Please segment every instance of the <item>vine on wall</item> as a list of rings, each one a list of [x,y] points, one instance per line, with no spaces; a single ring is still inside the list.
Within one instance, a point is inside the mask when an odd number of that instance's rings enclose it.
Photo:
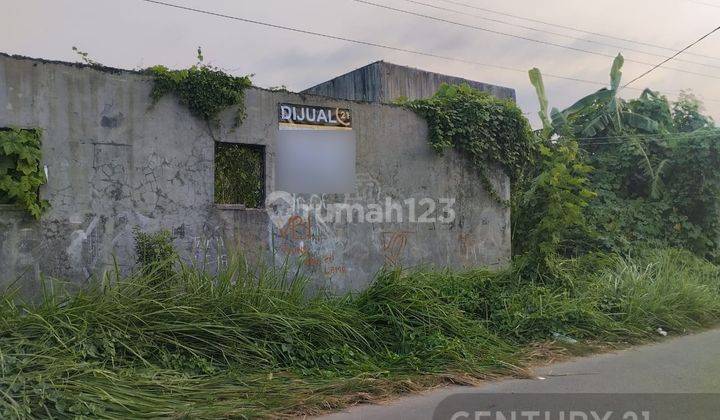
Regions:
[[[187,106],[193,115],[208,122],[217,122],[219,113],[228,107],[237,106],[238,110],[235,121],[236,126],[240,124],[245,116],[244,98],[246,89],[252,85],[251,81],[249,76],[238,77],[227,74],[219,69],[202,63],[202,51],[198,49],[198,63],[190,68],[181,70],[171,70],[164,66],[160,65],[149,68],[145,71],[156,78],[150,95],[155,103],[164,96],[171,93],[176,94],[183,105]]]
[[[427,121],[429,129],[429,140],[433,148],[440,153],[453,147],[467,156],[478,170],[480,181],[493,199],[507,206],[509,201],[504,200],[491,184],[488,174],[489,165],[498,163],[514,183],[522,176],[525,167],[532,162],[537,151],[535,139],[528,122],[514,102],[497,98],[466,85],[450,85],[444,84],[433,97],[414,101],[400,100],[399,104],[415,112]]]
[[[34,218],[39,219],[43,212],[50,206],[46,200],[41,200],[39,196],[39,187],[47,182],[41,163],[41,129],[1,129],[0,134],[0,204],[19,204],[29,212]]]

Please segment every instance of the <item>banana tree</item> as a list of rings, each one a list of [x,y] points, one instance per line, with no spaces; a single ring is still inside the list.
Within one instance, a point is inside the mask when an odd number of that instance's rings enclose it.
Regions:
[[[640,139],[631,137],[629,140],[631,146],[636,150],[636,154],[639,156],[639,160],[638,164],[641,169],[644,176],[648,183],[649,195],[651,199],[658,199],[664,191],[664,187],[663,177],[669,166],[670,160],[668,159],[662,159],[654,166],[648,153],[641,143]]]
[[[620,132],[626,127],[646,133],[656,133],[660,127],[657,122],[640,114],[634,113],[618,95],[622,74],[621,70],[624,62],[622,55],[618,54],[613,63],[610,74],[610,88],[603,88],[581,99],[566,109],[561,111],[554,107],[548,116],[548,103],[540,69],[534,68],[529,71],[530,80],[536,90],[540,104],[539,114],[543,124],[543,135],[548,138],[555,134],[560,135],[570,135],[577,138],[590,138]]]

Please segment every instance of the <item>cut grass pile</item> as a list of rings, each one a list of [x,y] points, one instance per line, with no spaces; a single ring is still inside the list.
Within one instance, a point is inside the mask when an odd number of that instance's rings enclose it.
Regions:
[[[185,266],[168,276],[167,267],[160,266],[123,279],[115,278],[75,293],[49,292],[40,303],[22,303],[10,293],[5,294],[0,305],[0,418],[58,417],[119,418],[187,417],[192,418],[244,417],[307,413],[415,389],[445,381],[470,382],[500,374],[514,374],[530,343],[551,339],[554,333],[581,339],[633,342],[654,338],[658,327],[670,332],[685,332],[720,320],[720,272],[717,267],[682,251],[662,249],[627,258],[599,255],[559,262],[556,274],[540,283],[528,283],[516,269],[495,273],[479,270],[463,273],[427,271],[380,273],[368,290],[349,297],[311,296],[302,277],[281,269],[255,269],[236,261],[214,277]]]

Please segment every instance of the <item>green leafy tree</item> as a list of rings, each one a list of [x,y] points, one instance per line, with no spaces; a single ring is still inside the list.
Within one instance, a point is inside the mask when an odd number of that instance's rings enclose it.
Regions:
[[[622,57],[618,56],[612,65],[610,88],[600,90],[581,99],[563,111],[554,109],[547,118],[548,103],[539,70],[530,70],[530,80],[536,88],[541,104],[540,116],[545,128],[540,133],[559,144],[578,138],[583,162],[595,169],[588,176],[587,188],[598,194],[592,205],[585,208],[586,218],[591,227],[599,236],[576,246],[591,248],[592,242],[613,251],[624,252],[638,245],[683,247],[707,258],[718,259],[720,184],[717,149],[720,142],[720,130],[714,129],[712,119],[702,114],[702,105],[693,95],[683,94],[674,104],[658,93],[647,89],[636,99],[625,101],[616,96],[621,78]]]
[[[673,103],[672,112],[673,123],[677,131],[682,132],[690,132],[705,128],[714,128],[714,122],[711,117],[702,114],[703,109],[702,104],[691,92],[682,91],[677,101]]]
[[[632,112],[646,117],[658,123],[659,132],[675,132],[676,130],[672,112],[670,104],[667,98],[659,93],[650,89],[645,89],[642,93],[639,98],[628,101],[627,106]]]

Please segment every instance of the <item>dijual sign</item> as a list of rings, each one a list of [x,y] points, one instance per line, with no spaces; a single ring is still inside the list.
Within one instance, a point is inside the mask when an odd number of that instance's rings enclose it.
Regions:
[[[356,142],[351,122],[351,114],[349,109],[288,104],[279,104],[279,129],[275,151],[276,161],[275,171],[276,175],[276,189],[290,193],[352,193],[355,189]]]
[[[349,109],[326,107],[286,104],[279,104],[279,119],[281,126],[295,126],[299,125],[306,126],[314,126],[331,128],[350,129],[352,126],[351,114]]]

